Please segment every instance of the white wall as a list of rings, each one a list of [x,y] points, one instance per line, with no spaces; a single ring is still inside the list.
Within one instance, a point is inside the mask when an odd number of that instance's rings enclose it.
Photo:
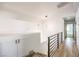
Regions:
[[[78,51],[79,49],[79,7],[76,13],[76,19],[75,17],[76,21],[76,35],[77,41]]]
[[[27,22],[19,20],[15,18],[12,17],[15,16],[7,12],[3,11],[3,13],[1,10],[0,14],[1,12],[0,17],[0,34],[4,34],[9,33],[7,34],[12,33],[12,34],[15,33],[13,34],[20,33],[22,34],[23,32],[23,34],[29,32],[36,32],[37,30],[36,25],[37,27],[37,25],[31,22]]]
[[[27,39],[25,38],[27,41],[26,43],[28,42],[28,44],[25,45],[29,45],[27,47],[29,50],[25,50],[28,51],[28,52],[33,49],[34,50],[42,51],[43,50],[44,51],[44,49],[42,49],[42,46],[43,46],[43,48],[45,47],[42,45],[42,43],[41,43],[41,35],[38,35],[39,37],[37,38],[36,37],[33,39],[33,37],[30,37],[30,36],[33,36],[31,35],[29,36],[29,37],[27,37],[28,35],[27,34],[29,34],[29,33],[39,33],[40,34],[40,29],[38,27],[39,25],[37,23],[34,23],[34,22],[27,22],[27,21],[22,21],[22,20],[19,20],[14,17],[15,15],[8,12],[2,11],[0,12],[0,42],[5,42],[5,41],[14,40],[19,38],[20,39],[20,38],[23,39],[24,37],[22,37],[22,35],[26,35],[27,38],[29,38],[29,39]],[[37,45],[37,47],[34,46]],[[30,40],[29,42],[28,40]],[[36,43],[34,44],[34,42]],[[33,34],[33,35],[35,35]],[[38,43],[38,42],[40,42]],[[31,47],[29,48],[29,47]],[[0,46],[1,47],[1,46]],[[40,49],[39,49],[40,48]]]

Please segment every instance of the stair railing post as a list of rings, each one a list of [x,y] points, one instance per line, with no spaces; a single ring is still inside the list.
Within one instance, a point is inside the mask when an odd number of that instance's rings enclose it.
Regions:
[[[61,42],[62,44],[63,35],[62,31],[61,34]]]
[[[57,47],[59,50],[59,34],[57,34]]]
[[[50,37],[48,37],[48,57],[50,57]]]

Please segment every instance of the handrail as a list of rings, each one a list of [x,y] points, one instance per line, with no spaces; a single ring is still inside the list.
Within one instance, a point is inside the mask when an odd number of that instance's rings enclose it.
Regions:
[[[57,49],[59,49],[59,45],[60,45],[60,43],[62,43],[62,35],[63,33],[61,32],[48,37],[48,57],[50,57],[53,56],[55,52],[56,52]],[[50,51],[55,50],[56,51],[50,52]],[[51,40],[53,40],[52,43]],[[51,53],[53,54],[51,55]],[[57,45],[55,46],[55,45]],[[51,47],[53,47],[51,48]],[[52,48],[54,48],[52,49]],[[60,41],[61,40],[61,41]]]

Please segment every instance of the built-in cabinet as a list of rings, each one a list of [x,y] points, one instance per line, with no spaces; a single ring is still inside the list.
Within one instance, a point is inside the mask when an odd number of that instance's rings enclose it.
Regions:
[[[1,57],[8,57],[15,56],[16,58],[17,54],[17,47],[16,40],[10,40],[8,41],[7,39],[6,41],[0,42],[1,46],[0,45],[1,52],[1,54],[0,52]]]
[[[1,36],[0,37],[0,57],[23,57],[28,55],[31,50],[38,51],[38,52],[42,50],[40,50],[41,48],[40,49],[41,44],[40,40],[41,36],[40,38],[40,33],[28,33],[30,34],[16,35],[7,35],[3,36],[5,35]]]
[[[13,40],[7,40],[0,42],[0,56],[3,57],[20,57],[25,56],[24,53],[24,51],[23,46],[26,46],[22,44],[24,43],[22,42],[25,40],[21,39],[17,39]]]

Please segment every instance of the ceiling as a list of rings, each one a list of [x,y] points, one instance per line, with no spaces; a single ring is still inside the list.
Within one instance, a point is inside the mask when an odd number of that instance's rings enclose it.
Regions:
[[[79,3],[69,3],[62,7],[60,8],[57,7],[58,4],[60,4],[60,2],[3,2],[3,3],[0,3],[0,6],[1,7],[0,10],[8,11],[7,11],[17,15],[18,16],[16,17],[17,19],[22,19],[22,20],[31,20],[31,21],[34,21],[34,20],[36,21],[37,19],[39,19],[41,16],[49,15],[49,14],[55,15],[57,12],[60,12],[62,13],[66,11],[66,9],[69,11],[68,13],[70,13],[71,14],[72,12],[76,12],[77,8],[78,7]],[[73,11],[71,12],[71,11]],[[70,12],[71,12],[71,13]]]

